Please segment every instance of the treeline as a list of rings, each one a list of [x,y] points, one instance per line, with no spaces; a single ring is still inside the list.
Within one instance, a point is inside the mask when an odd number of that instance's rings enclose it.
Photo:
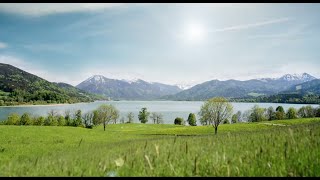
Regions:
[[[231,116],[232,117],[228,119],[224,119],[222,122],[223,124],[227,124],[243,122],[259,122],[263,121],[280,120],[288,119],[307,118],[320,117],[320,106],[315,108],[314,108],[310,105],[306,106],[302,106],[302,107],[298,109],[291,107],[286,110],[288,111],[285,111],[283,107],[279,106],[275,109],[271,106],[268,108],[264,108],[257,106],[259,105],[254,105],[251,109],[243,112],[239,111]],[[200,118],[199,120],[202,125],[209,125],[212,123],[205,118]]]
[[[283,103],[302,104],[320,104],[320,96],[315,94],[309,94],[305,95],[297,94],[276,94],[278,95],[265,96],[261,96],[253,98],[252,97],[242,98],[231,98],[230,101],[233,102],[260,102],[279,103]]]
[[[95,100],[101,99],[101,97],[90,97],[89,95],[81,94],[77,95],[75,94],[71,95],[66,93],[67,92],[58,92],[46,90],[38,90],[31,93],[23,90],[17,89],[16,89],[11,92],[1,92],[0,95],[0,106],[8,106],[26,104],[34,105],[37,104],[57,104],[70,103],[88,102],[92,102]]]

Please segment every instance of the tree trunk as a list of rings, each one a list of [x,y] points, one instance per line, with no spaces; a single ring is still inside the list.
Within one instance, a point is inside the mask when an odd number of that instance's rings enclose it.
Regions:
[[[104,132],[105,130],[106,124],[104,122]]]
[[[216,125],[215,130],[215,135],[217,135],[217,131],[218,127]]]

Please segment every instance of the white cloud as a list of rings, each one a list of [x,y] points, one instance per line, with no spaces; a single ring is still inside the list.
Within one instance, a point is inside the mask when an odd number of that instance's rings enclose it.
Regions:
[[[0,42],[0,49],[3,49],[8,47],[8,45],[6,43],[2,42]]]
[[[54,14],[63,13],[80,12],[84,12],[97,11],[104,10],[108,8],[116,7],[124,4],[120,3],[1,3],[0,6],[0,11],[8,13],[12,13],[21,15],[36,16],[40,16]]]
[[[213,32],[221,32],[230,31],[246,29],[257,27],[273,24],[279,23],[286,22],[290,20],[289,18],[278,18],[280,19],[275,19],[267,21],[259,22],[250,24],[246,24],[233,26],[217,29],[213,30]]]

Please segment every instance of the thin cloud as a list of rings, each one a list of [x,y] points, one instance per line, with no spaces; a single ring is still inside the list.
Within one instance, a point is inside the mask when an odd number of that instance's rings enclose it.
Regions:
[[[6,43],[2,42],[0,42],[0,49],[4,49],[8,47],[8,45]]]
[[[230,31],[246,29],[258,27],[267,25],[279,23],[286,22],[290,20],[289,18],[281,18],[277,19],[267,21],[261,22],[260,22],[249,24],[240,25],[227,27],[226,28],[216,29],[212,31],[214,32],[221,32]]]
[[[81,12],[100,11],[109,8],[117,7],[118,6],[123,5],[123,3],[35,3],[31,4],[27,3],[4,3],[0,4],[0,12],[12,13],[15,14],[31,16],[43,16],[53,14],[68,13],[77,12]]]

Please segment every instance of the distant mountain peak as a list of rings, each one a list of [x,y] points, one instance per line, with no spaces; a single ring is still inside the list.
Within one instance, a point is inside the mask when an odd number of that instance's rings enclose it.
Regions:
[[[299,80],[304,82],[309,81],[315,79],[316,79],[316,78],[307,73],[298,74],[294,73],[295,74],[286,74],[282,76],[279,78],[277,78],[281,80],[292,81],[297,81]]]

